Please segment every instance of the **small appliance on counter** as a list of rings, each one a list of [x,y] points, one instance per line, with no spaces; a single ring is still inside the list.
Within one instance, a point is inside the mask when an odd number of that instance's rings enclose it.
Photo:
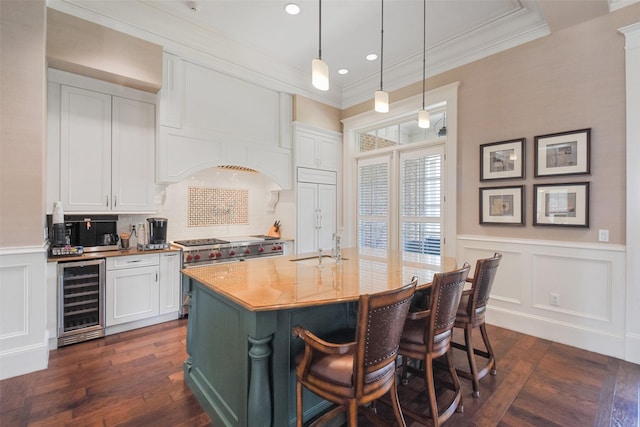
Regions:
[[[167,241],[167,235],[168,219],[155,217],[153,218],[147,218],[147,223],[138,224],[136,233],[137,233],[138,242],[137,246],[138,250],[156,250],[169,248],[169,245]]]
[[[118,250],[117,219],[117,215],[95,215],[91,216],[79,215],[64,215],[64,220],[63,227],[55,226],[54,219],[54,215],[47,215],[47,223],[50,233],[49,240],[51,243],[50,251],[52,256],[58,256],[81,255],[87,252],[94,252]],[[59,221],[59,216],[55,213],[55,221]]]

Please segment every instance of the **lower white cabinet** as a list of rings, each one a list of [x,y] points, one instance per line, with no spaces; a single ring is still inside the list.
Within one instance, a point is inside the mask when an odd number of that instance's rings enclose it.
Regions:
[[[173,252],[171,253],[161,253],[159,266],[160,272],[159,295],[159,313],[162,314],[174,312],[178,312],[181,304],[180,297],[181,273],[180,275],[181,259],[180,252]]]
[[[111,257],[106,259],[106,273],[105,308],[107,333],[112,326],[111,331],[120,331],[145,326],[178,317],[180,305],[180,287],[181,283],[180,270],[181,257],[179,252],[163,252],[159,253]]]
[[[154,253],[149,255],[137,255],[107,258],[106,279],[106,327],[149,318],[159,315],[160,294],[159,279],[159,255]]]

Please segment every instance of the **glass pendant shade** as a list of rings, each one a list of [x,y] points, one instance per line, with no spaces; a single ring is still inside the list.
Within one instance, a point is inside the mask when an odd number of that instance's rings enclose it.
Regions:
[[[375,111],[378,112],[385,113],[389,111],[389,100],[388,93],[382,90],[376,90],[375,93]]]
[[[329,72],[328,65],[320,59],[317,58],[312,60],[312,83],[314,87],[320,90],[325,91],[329,90]]]
[[[428,110],[424,109],[420,109],[418,113],[418,126],[421,128],[430,128],[430,115]]]

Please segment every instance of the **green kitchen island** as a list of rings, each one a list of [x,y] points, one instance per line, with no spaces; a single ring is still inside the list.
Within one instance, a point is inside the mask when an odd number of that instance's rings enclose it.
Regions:
[[[291,328],[298,324],[321,336],[355,326],[358,299],[361,294],[369,294],[399,287],[409,282],[414,275],[419,277],[420,286],[428,286],[436,272],[455,270],[455,260],[438,256],[401,252],[351,249],[343,249],[343,261],[337,264],[333,258],[323,257],[320,266],[318,256],[300,257],[271,257],[185,269],[181,272],[190,280],[191,294],[187,335],[187,359],[184,364],[184,379],[216,426],[256,427],[261,426],[294,426],[296,421],[295,400],[295,357],[303,347],[302,341],[291,336]],[[329,409],[329,403],[305,390],[305,421]]]

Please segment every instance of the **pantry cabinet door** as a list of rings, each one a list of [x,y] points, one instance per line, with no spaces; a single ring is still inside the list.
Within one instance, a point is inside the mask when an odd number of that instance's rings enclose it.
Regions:
[[[60,196],[66,212],[104,212],[111,210],[111,96],[101,93],[63,85],[61,86],[60,130]]]
[[[149,103],[113,96],[112,154],[112,210],[119,212],[155,212],[154,196],[155,162],[155,106]]]

